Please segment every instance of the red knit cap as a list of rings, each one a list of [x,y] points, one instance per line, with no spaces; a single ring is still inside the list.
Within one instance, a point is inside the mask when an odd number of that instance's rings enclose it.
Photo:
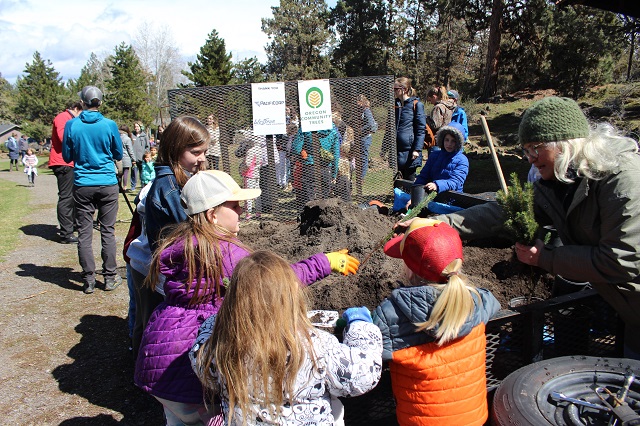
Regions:
[[[445,282],[447,278],[441,275],[443,271],[454,259],[463,259],[462,244],[458,232],[444,222],[419,218],[413,221],[407,232],[392,239],[385,244],[384,251],[386,255],[396,258],[402,258],[411,271],[428,281]]]

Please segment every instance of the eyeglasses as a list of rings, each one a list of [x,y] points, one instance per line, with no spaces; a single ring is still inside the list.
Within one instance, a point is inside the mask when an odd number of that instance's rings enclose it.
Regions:
[[[539,156],[538,148],[546,143],[542,142],[525,149],[523,146],[522,150],[523,154],[529,159],[537,159]]]
[[[404,90],[404,88],[402,87],[395,87],[392,89],[397,90]]]

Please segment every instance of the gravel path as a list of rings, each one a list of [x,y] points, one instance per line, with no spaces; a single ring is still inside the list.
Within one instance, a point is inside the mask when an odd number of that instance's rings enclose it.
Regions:
[[[0,425],[71,425],[162,424],[161,410],[155,400],[133,386],[133,363],[128,347],[127,312],[129,299],[126,282],[113,292],[98,290],[92,295],[85,295],[82,291],[76,245],[65,245],[57,242],[57,224],[56,215],[57,189],[55,177],[51,175],[39,175],[35,187],[27,189],[31,194],[28,211],[23,212],[25,225],[15,231],[21,235],[16,249],[7,255],[0,268],[0,382],[5,383],[5,391],[0,394]],[[0,178],[20,186],[27,186],[25,174],[2,170]],[[95,231],[93,245],[98,269],[101,265],[99,232]],[[129,224],[118,224],[117,231],[119,248]],[[118,266],[125,264],[119,256]]]

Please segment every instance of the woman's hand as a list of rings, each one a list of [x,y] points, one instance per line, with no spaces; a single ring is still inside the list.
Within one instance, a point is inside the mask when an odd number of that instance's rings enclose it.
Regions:
[[[520,243],[516,243],[515,246],[516,253],[518,260],[526,264],[534,266],[538,266],[538,263],[541,251],[544,249],[544,244],[541,240],[537,239],[534,246],[528,246]]]
[[[425,189],[428,191],[432,192],[433,191],[437,191],[438,187],[436,186],[438,185],[433,182],[429,182],[429,183],[425,185]]]
[[[412,158],[414,161],[417,157],[418,159],[419,153],[418,151],[417,151],[413,151],[412,154]]]

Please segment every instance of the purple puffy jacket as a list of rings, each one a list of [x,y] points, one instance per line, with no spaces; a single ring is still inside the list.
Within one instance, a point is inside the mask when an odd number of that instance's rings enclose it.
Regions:
[[[160,257],[160,271],[166,278],[164,289],[166,296],[165,301],[155,309],[144,332],[136,364],[134,380],[136,385],[155,396],[182,403],[200,404],[204,403],[202,387],[191,367],[188,354],[195,339],[200,326],[206,319],[219,310],[222,298],[212,293],[208,303],[189,307],[188,304],[194,291],[187,292],[184,283],[188,276],[187,266],[183,259],[184,245],[182,241],[165,248]],[[318,253],[291,266],[303,285],[308,285],[329,275],[331,270],[326,254]],[[223,277],[230,277],[236,264],[250,253],[234,243],[221,242],[221,251],[223,258]]]

